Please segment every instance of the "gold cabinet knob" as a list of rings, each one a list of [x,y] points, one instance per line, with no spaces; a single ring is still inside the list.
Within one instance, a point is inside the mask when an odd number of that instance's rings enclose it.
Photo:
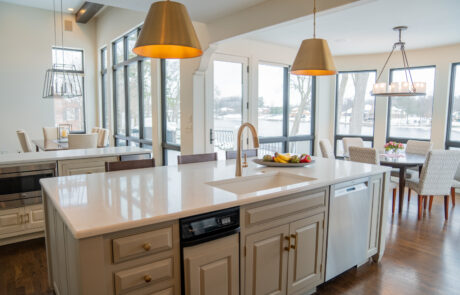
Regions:
[[[291,245],[291,248],[295,250],[296,248],[296,246],[295,245]]]
[[[289,241],[290,239],[290,237],[289,236],[285,236],[284,238]]]
[[[147,283],[151,282],[152,278],[150,275],[145,275],[144,277],[144,281]]]
[[[149,251],[151,248],[151,244],[149,243],[145,243],[143,246],[143,247],[145,251]]]
[[[285,251],[289,251],[291,249],[288,247],[284,247],[284,248]]]

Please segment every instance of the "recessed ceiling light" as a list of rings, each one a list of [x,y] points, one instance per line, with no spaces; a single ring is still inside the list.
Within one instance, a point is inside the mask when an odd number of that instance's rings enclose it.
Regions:
[[[71,12],[75,11],[74,10],[74,8],[68,8],[67,10]]]

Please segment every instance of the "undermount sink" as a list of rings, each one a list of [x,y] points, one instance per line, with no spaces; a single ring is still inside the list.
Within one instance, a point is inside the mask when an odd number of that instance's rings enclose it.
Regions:
[[[314,181],[316,178],[307,177],[283,172],[276,172],[274,173],[268,173],[243,177],[238,177],[230,179],[218,181],[209,182],[208,185],[237,194],[244,194],[268,190],[278,188],[289,189],[294,188],[297,184]]]

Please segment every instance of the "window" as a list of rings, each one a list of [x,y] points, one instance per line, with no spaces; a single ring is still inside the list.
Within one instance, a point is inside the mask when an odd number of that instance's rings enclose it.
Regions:
[[[117,146],[135,146],[150,147],[152,144],[152,113],[151,90],[151,64],[149,59],[135,55],[132,51],[141,28],[137,28],[112,43],[113,53],[113,80],[114,110],[115,142]]]
[[[52,57],[53,63],[60,64],[67,64],[74,65],[80,80],[80,85],[82,89],[82,96],[70,98],[54,99],[54,114],[55,124],[71,124],[73,133],[85,133],[85,122],[84,81],[84,63],[83,50],[78,49],[58,48],[52,48]]]
[[[452,65],[451,79],[449,108],[448,119],[447,131],[446,144],[446,148],[451,149],[460,148],[460,62]]]
[[[105,47],[100,51],[101,67],[101,91],[102,113],[102,124],[103,128],[108,128],[109,126],[109,108],[107,96],[107,48]]]
[[[177,164],[177,157],[180,153],[180,141],[181,137],[180,130],[180,61],[176,59],[161,60],[162,88],[162,95],[161,99],[162,113],[162,123],[163,127],[162,132],[162,142],[164,165],[172,164]]]
[[[426,96],[398,97],[390,97],[389,102],[389,115],[387,133],[387,141],[392,140],[401,142],[405,142],[409,139],[414,139],[429,140],[431,135],[431,130],[432,112],[434,88],[435,74],[435,66],[429,66],[425,67],[419,67],[411,68],[411,73],[413,81],[426,81]],[[390,82],[401,82],[406,81],[406,78],[404,69],[390,69]]]
[[[314,118],[315,78],[313,77],[290,75],[288,67],[264,64],[259,64],[258,71],[259,78],[258,119],[258,131],[260,139],[260,149],[261,154],[271,154],[275,152],[306,153],[313,153],[313,148]]]
[[[360,137],[363,139],[365,146],[372,147],[373,143],[375,103],[375,97],[370,94],[376,79],[376,70],[366,70],[364,71],[355,71],[339,72],[336,81],[336,115],[335,138],[335,148],[336,156],[340,157],[343,156],[343,148],[342,139],[345,137]]]

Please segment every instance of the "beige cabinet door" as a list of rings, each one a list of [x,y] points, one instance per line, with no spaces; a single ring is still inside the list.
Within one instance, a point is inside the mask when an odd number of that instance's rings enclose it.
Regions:
[[[16,208],[4,210],[0,210],[0,236],[13,233],[22,231],[25,229],[24,222],[24,208],[23,207],[19,208]]]
[[[291,243],[289,255],[288,278],[288,294],[292,294],[298,292],[303,289],[306,291],[313,288],[321,283],[322,276],[323,238],[324,231],[323,226],[324,218],[324,213],[316,215],[290,223],[290,241]]]
[[[368,237],[368,246],[367,257],[369,257],[376,254],[378,250],[380,219],[381,198],[380,198],[382,190],[382,176],[371,178],[369,188],[370,199],[369,206],[370,206]]]
[[[83,159],[73,160],[68,160],[58,161],[58,172],[59,176],[65,176],[83,174],[89,174],[94,173],[105,172],[105,162],[109,162],[118,161],[118,157],[104,157],[100,158]]]
[[[39,205],[26,206],[25,209],[25,215],[24,215],[26,227],[29,229],[35,228],[39,228],[44,229],[44,213],[43,204],[37,204]]]
[[[287,224],[247,236],[245,245],[246,249],[245,268],[245,295],[264,295],[269,294],[271,295],[286,294],[286,286],[289,245],[288,241],[289,233],[289,225]]]
[[[195,246],[184,248],[185,278],[185,290],[187,295],[239,295],[239,235],[235,234],[227,237]]]

